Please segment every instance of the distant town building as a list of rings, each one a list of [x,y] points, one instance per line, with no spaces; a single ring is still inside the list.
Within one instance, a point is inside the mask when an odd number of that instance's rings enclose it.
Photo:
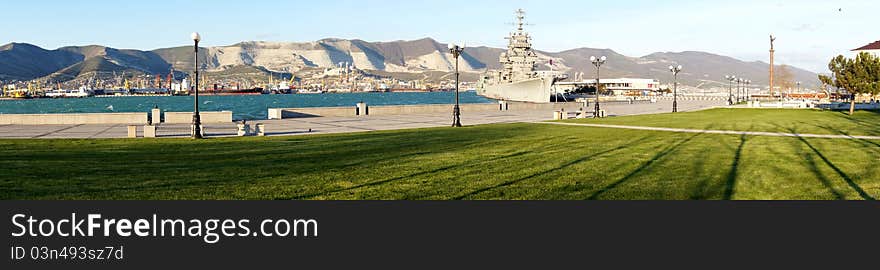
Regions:
[[[617,78],[615,79],[601,79],[600,82],[604,87],[606,91],[611,91],[616,96],[642,96],[646,95],[650,92],[655,92],[660,90],[660,81],[653,79],[625,78]],[[585,80],[588,86],[595,86],[595,80],[589,80]]]
[[[600,82],[606,91],[610,91],[615,96],[645,96],[654,95],[661,90],[662,86],[658,80],[654,79],[628,78],[616,78],[614,79],[601,79]],[[595,87],[595,79],[584,79],[577,81],[565,81],[555,83],[556,91],[563,92],[571,91],[581,87]],[[575,75],[574,77],[578,78],[582,76]]]
[[[175,83],[177,82],[172,83],[171,88],[170,90],[174,92],[188,92],[190,87],[188,82],[186,78],[184,78],[181,83]]]
[[[880,41],[877,41],[861,47],[853,50],[852,51],[856,53],[867,52],[879,57],[880,57]]]

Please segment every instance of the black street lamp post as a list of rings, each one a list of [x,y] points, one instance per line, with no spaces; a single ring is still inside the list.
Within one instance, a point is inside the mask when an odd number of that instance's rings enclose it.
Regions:
[[[455,59],[455,104],[453,110],[453,127],[462,127],[460,120],[459,92],[459,58],[465,47],[454,44],[449,44],[449,49],[451,53]]]
[[[194,83],[194,106],[192,126],[192,139],[202,139],[201,126],[199,107],[198,91],[199,83],[199,74],[198,57],[199,43],[201,39],[199,33],[195,32],[190,36],[194,42],[194,71],[195,76]]]
[[[750,88],[751,80],[746,80],[745,82],[745,86],[744,91],[745,97],[744,97],[746,101],[751,101],[750,90]]]
[[[600,67],[606,62],[607,58],[606,56],[597,57],[595,56],[591,56],[590,60],[592,64],[596,67],[596,100],[595,105],[594,118],[600,118],[600,90],[601,86],[600,79]]]
[[[742,101],[742,90],[744,83],[745,80],[742,78],[737,78],[736,82],[737,82],[736,100],[737,102],[738,103]]]
[[[733,105],[734,104],[733,99],[733,92],[732,94],[733,83],[736,79],[736,76],[730,75],[724,77],[726,78],[729,82],[728,88],[729,90],[729,96],[728,101],[729,105]]]
[[[673,100],[673,113],[674,113],[678,112],[677,99],[677,76],[679,73],[684,68],[680,65],[676,66],[670,66],[669,68],[672,73],[673,73],[674,79]]]

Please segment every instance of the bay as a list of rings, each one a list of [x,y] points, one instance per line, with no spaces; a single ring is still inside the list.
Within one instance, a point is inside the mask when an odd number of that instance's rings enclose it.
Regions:
[[[356,103],[363,101],[371,106],[388,105],[443,104],[454,104],[454,92],[377,92],[373,93],[339,93],[276,95],[200,96],[200,111],[232,111],[234,120],[267,120],[269,108],[332,107],[356,106]],[[179,112],[188,112],[193,110],[193,96],[132,96],[130,97],[101,97],[54,99],[0,100],[0,113],[7,114],[85,113],[134,112],[147,112],[157,106],[164,111]],[[474,91],[461,92],[460,103],[491,103],[495,101],[476,95]]]

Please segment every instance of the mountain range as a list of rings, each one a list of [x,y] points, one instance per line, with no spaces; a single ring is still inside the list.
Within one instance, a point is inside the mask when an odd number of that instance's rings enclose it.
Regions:
[[[371,42],[335,38],[303,43],[250,41],[227,46],[201,48],[198,55],[202,68],[215,72],[241,69],[248,66],[248,71],[286,73],[293,74],[303,69],[332,67],[344,63],[349,63],[359,69],[385,74],[407,74],[448,73],[454,70],[454,60],[444,44],[429,38],[407,41]],[[193,71],[193,47],[189,46],[158,49],[150,51],[119,49],[96,45],[65,47],[49,50],[25,43],[10,43],[0,47],[0,80],[25,80],[44,79],[52,81],[66,81],[101,74],[126,72],[130,74],[168,74],[171,69],[183,73]],[[608,56],[608,61],[601,69],[602,77],[650,78],[665,81],[672,80],[668,65],[684,65],[684,71],[679,74],[680,83],[702,88],[727,86],[724,75],[731,74],[751,79],[754,86],[768,85],[768,64],[760,61],[748,62],[725,56],[696,51],[676,52],[660,52],[638,57],[625,56],[610,49],[579,48],[560,52],[537,51],[541,62],[539,69],[550,69],[548,63],[553,60],[553,69],[571,74],[582,71],[587,79],[595,78],[595,68],[589,61],[590,56]],[[485,47],[470,47],[465,49],[459,64],[461,70],[472,75],[500,67],[499,55],[507,49]],[[805,86],[817,85],[817,75],[810,71],[788,66],[794,80],[805,82]],[[477,76],[464,76],[471,79]]]

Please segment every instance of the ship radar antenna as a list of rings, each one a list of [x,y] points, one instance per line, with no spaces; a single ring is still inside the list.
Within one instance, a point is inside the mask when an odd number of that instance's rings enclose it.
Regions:
[[[525,10],[524,10],[520,8],[520,9],[517,10],[516,13],[518,28],[519,31],[523,31],[524,29],[524,21],[526,13]]]

